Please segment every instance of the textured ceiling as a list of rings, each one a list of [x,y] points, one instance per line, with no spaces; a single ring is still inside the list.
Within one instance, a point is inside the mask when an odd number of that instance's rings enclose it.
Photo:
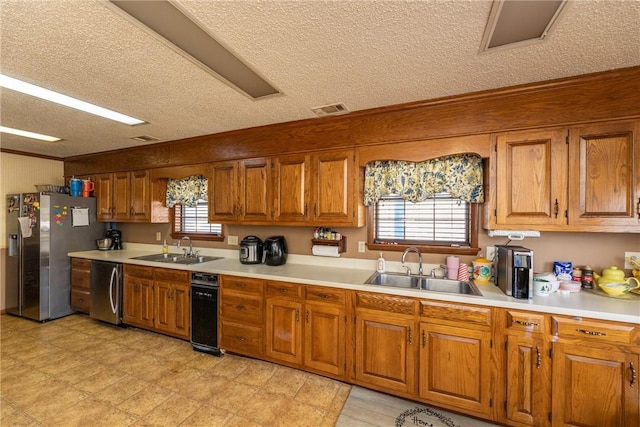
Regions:
[[[492,2],[481,0],[366,1],[190,0],[175,1],[200,21],[220,41],[237,54],[284,94],[270,99],[252,100],[213,77],[114,11],[101,0],[1,0],[1,72],[144,120],[149,124],[131,127],[39,100],[1,88],[0,93],[2,125],[62,137],[62,142],[48,143],[2,134],[1,146],[5,149],[62,157],[130,147],[142,144],[129,138],[147,134],[164,141],[314,117],[310,108],[342,101],[352,111],[620,68],[640,65],[640,0],[588,0],[572,1],[557,26],[544,43],[508,50],[477,54]]]

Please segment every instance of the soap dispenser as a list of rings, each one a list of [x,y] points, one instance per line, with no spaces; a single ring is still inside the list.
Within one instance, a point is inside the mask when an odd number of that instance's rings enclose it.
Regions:
[[[166,238],[163,243],[162,249],[162,253],[164,254],[168,254],[169,250],[166,240]]]
[[[384,258],[382,252],[379,253],[380,256],[377,261],[377,269],[376,269],[378,273],[384,273],[386,270],[386,263]]]

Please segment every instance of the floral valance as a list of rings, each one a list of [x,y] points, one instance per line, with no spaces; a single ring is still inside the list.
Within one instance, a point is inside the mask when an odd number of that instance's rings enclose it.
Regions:
[[[364,205],[369,206],[374,204],[382,197],[393,195],[399,195],[404,199],[411,202],[420,202],[433,197],[436,193],[445,192],[456,198],[472,203],[480,203],[484,202],[483,181],[483,169],[481,157],[471,154],[461,154],[442,157],[422,162],[390,161],[375,161],[367,164],[365,170],[364,195]]]
[[[166,202],[166,206],[170,208],[179,203],[185,206],[194,207],[196,206],[198,199],[207,200],[208,184],[207,178],[201,175],[197,175],[181,179],[168,179],[167,185]]]

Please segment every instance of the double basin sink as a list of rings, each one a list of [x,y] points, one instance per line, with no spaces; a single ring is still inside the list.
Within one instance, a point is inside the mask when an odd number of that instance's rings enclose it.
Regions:
[[[172,254],[153,254],[142,256],[134,257],[130,258],[132,259],[157,262],[169,264],[174,264],[189,265],[198,264],[210,261],[221,259],[223,257],[209,256],[188,256]]]
[[[429,291],[442,292],[467,295],[483,296],[473,282],[444,279],[425,276],[411,275],[396,273],[374,273],[364,284],[379,285],[400,288],[417,289]]]

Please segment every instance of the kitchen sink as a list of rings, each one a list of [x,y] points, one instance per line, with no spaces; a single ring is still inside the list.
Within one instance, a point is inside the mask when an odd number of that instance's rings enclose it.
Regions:
[[[429,277],[425,276],[409,275],[397,273],[379,273],[375,272],[364,284],[368,284],[386,286],[401,288],[408,288],[419,289],[429,291],[441,292],[470,295],[483,296],[473,282],[444,279]]]
[[[209,256],[202,256],[190,257],[182,255],[172,254],[154,254],[150,255],[147,255],[130,258],[132,259],[148,261],[157,262],[168,264],[176,264],[187,265],[198,264],[210,261],[221,259],[223,257]]]

